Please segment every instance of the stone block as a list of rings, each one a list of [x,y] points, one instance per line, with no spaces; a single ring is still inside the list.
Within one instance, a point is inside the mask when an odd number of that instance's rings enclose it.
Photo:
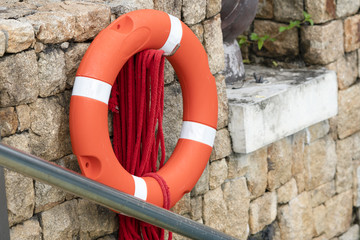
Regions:
[[[312,20],[317,24],[318,23],[322,23],[326,22],[335,18],[336,14],[336,5],[335,0],[319,0],[315,1],[311,0],[305,0],[306,11],[312,16]]]
[[[1,137],[8,136],[15,133],[17,129],[18,125],[18,120],[16,112],[15,112],[13,107],[9,107],[5,108],[0,108],[0,129]]]
[[[348,189],[348,191],[341,193],[337,195],[325,202],[326,210],[326,227],[325,232],[328,239],[332,239],[331,238],[347,231],[350,227],[352,220],[352,208],[353,204],[352,199],[352,191]]]
[[[272,19],[274,15],[273,2],[273,0],[259,0],[258,2],[258,6],[256,16],[256,18],[267,19]]]
[[[217,91],[218,101],[218,116],[217,129],[221,129],[227,126],[228,124],[228,117],[229,113],[228,102],[226,91],[226,87],[225,78],[222,74],[218,74],[215,76],[216,80]]]
[[[231,142],[229,132],[225,127],[224,129],[218,130],[216,133],[215,141],[214,142],[213,150],[210,157],[210,161],[217,160],[225,157],[230,155],[232,151],[231,146]]]
[[[275,20],[280,21],[301,20],[303,19],[303,16],[302,12],[304,8],[304,1],[300,0],[290,0],[286,1],[278,0],[273,0],[274,10],[274,16]]]
[[[1,58],[4,54],[6,50],[6,46],[7,42],[5,33],[1,31],[0,32],[0,56]]]
[[[227,226],[228,213],[226,204],[224,200],[224,196],[222,191],[220,187],[209,191],[204,194],[203,203],[203,216],[204,224],[211,227],[223,232],[224,232]]]
[[[5,187],[7,199],[8,218],[9,222],[9,226],[12,226],[23,221],[28,219],[32,217],[35,203],[35,198],[33,180],[20,174],[16,172],[5,169],[4,173],[5,177]]]
[[[351,87],[344,90],[339,91],[339,112],[337,118],[337,129],[339,138],[342,139],[360,130],[360,123],[359,125],[360,119],[360,84],[356,84]]]
[[[165,84],[169,84],[173,82],[175,79],[175,72],[169,61],[165,58],[164,75],[164,82]]]
[[[309,193],[311,197],[311,205],[312,207],[316,207],[333,197],[336,193],[336,190],[335,181],[331,181],[331,182],[326,183],[319,186],[313,190],[309,191]]]
[[[171,210],[172,211],[180,215],[184,215],[190,213],[191,211],[190,194],[191,193],[187,193],[179,200]]]
[[[39,92],[38,71],[37,60],[36,55],[34,51],[26,51],[14,55],[10,55],[0,58],[0,103],[0,107],[14,106],[16,105],[33,102],[37,97]]]
[[[72,45],[66,50],[65,55],[65,62],[66,80],[66,84],[70,87],[72,87],[75,79],[76,72],[82,59],[82,58],[86,51],[89,46],[89,43],[80,43]]]
[[[360,14],[349,17],[344,20],[344,47],[346,52],[350,52],[355,50],[359,48],[360,47],[360,43],[359,39],[360,33],[359,26],[358,28],[360,21]]]
[[[282,33],[276,37],[276,41],[272,42],[273,41],[265,41],[262,49],[258,50],[257,44],[254,44],[254,50],[258,56],[276,57],[283,56],[297,56],[299,53],[298,29],[294,28],[292,30],[286,31]],[[266,20],[254,20],[254,32],[261,36],[267,35],[274,36],[279,33],[279,27],[287,26],[284,24]]]
[[[138,0],[140,1],[134,0],[125,0],[127,1],[121,0],[114,0],[112,1],[107,3],[106,5],[110,6],[111,10],[111,13],[115,15],[117,17],[121,16],[121,15],[129,12],[132,11],[140,9],[154,9],[154,4],[152,0]]]
[[[208,164],[205,169],[198,181],[194,187],[191,192],[192,196],[196,196],[198,195],[205,194],[209,189],[209,164]]]
[[[228,173],[228,167],[225,159],[224,158],[222,159],[217,161],[213,161],[210,165],[209,174],[209,185],[210,189],[214,189],[220,186],[224,182],[227,177]]]
[[[190,202],[191,208],[190,215],[193,220],[198,220],[202,218],[202,196],[191,197]]]
[[[272,144],[268,148],[268,184],[267,188],[272,191],[278,188],[283,184],[284,184],[290,180],[292,176],[291,169],[292,171],[292,157],[291,159],[292,151],[291,143],[288,137],[283,139]]]
[[[221,7],[221,0],[207,0],[206,5],[206,18],[210,18],[214,16],[219,13],[220,13]]]
[[[48,51],[39,53],[39,58],[38,62],[39,70],[39,87],[40,91],[39,95],[42,97],[47,97],[56,94],[65,90],[66,83],[65,66],[65,59],[63,51],[59,49],[49,49]]]
[[[77,212],[79,220],[80,230],[79,235],[79,239],[87,240],[96,239],[102,236],[110,234],[118,230],[119,225],[118,220],[117,214],[110,210],[101,206],[95,204],[87,200],[79,199],[77,207]]]
[[[336,174],[335,180],[336,182],[336,189],[337,193],[343,192],[347,190],[352,188],[353,178],[352,173],[353,175],[353,169],[352,157],[354,157],[350,154],[353,152],[352,149],[349,149],[349,145],[351,146],[353,142],[354,138],[349,137],[345,139],[337,141],[336,148],[337,157]]]
[[[48,184],[37,181],[35,181],[35,213],[38,213],[49,209],[60,203],[65,201],[66,193],[63,191],[55,187],[48,185]]]
[[[280,231],[281,235],[281,239],[293,240],[302,239],[312,239],[315,231],[311,205],[310,202],[310,195],[306,192],[304,192],[295,198],[290,201],[289,204],[279,207],[278,212],[278,218]]]
[[[238,154],[234,153],[227,158],[228,162],[228,179],[232,179],[243,176],[247,173],[250,165],[249,159],[248,155],[244,154]]]
[[[27,49],[35,43],[35,39],[34,30],[31,24],[27,22],[23,22],[12,19],[1,19],[0,22],[0,31],[2,31],[6,36],[7,41],[6,48],[6,52],[11,53],[15,53],[20,52],[26,49]]]
[[[353,199],[353,204],[355,207],[359,207],[360,205],[360,161],[358,160],[354,161],[353,162]]]
[[[203,43],[204,37],[204,28],[202,24],[200,23],[198,24],[197,24],[190,26],[189,27],[199,40],[202,44]]]
[[[263,148],[259,150],[248,155],[247,154],[248,164],[249,162],[248,170],[245,175],[247,182],[248,187],[251,195],[251,199],[257,198],[257,197],[261,196],[265,192],[267,185],[267,174],[268,170],[267,153],[267,148]]]
[[[358,0],[345,0],[341,1],[337,1],[336,8],[336,16],[339,18],[357,13],[359,9],[360,5],[360,1]]]
[[[258,232],[271,223],[275,220],[277,213],[277,197],[276,192],[267,192],[260,197],[252,201],[250,204],[249,218],[249,222],[251,234],[254,234]]]
[[[54,240],[73,239],[79,237],[79,232],[80,226],[79,217],[77,213],[77,200],[72,200],[63,203],[43,212],[40,214],[41,218],[41,223],[43,230],[43,239],[45,240],[49,239]],[[97,221],[93,216],[88,220]],[[92,209],[88,209],[88,211],[92,211]]]
[[[314,224],[315,235],[318,236],[325,232],[326,224],[326,208],[324,205],[320,205],[317,207],[313,208],[313,212]]]
[[[35,217],[21,223],[15,226],[10,229],[10,239],[19,240],[41,240],[42,238],[42,230],[39,223],[38,219]]]
[[[182,5],[182,1],[176,0],[154,0],[154,9],[163,11],[167,13],[177,17],[177,18],[181,19],[182,11],[181,13]]]
[[[119,238],[117,238],[113,235],[107,235],[107,236],[96,239],[99,240],[116,240]]]
[[[206,6],[207,0],[192,1],[190,0],[183,0],[182,11],[182,15],[184,23],[191,25],[201,22],[205,19],[206,15]]]
[[[19,131],[23,131],[30,128],[31,121],[30,116],[30,107],[27,105],[18,105],[20,106],[16,106],[16,110],[17,116],[19,123],[18,129]]]
[[[276,194],[277,192],[277,199],[278,203],[283,204],[288,202],[297,196],[298,194],[296,182],[294,178],[291,179],[291,180],[283,185],[277,189]]]
[[[208,56],[209,65],[211,73],[214,74],[221,71],[225,68],[223,42],[221,26],[221,22],[220,13],[211,19],[207,20],[203,22],[204,30],[204,46]]]
[[[249,153],[292,134],[296,133],[305,128],[336,115],[337,111],[337,85],[335,72],[326,70],[306,70],[280,71],[268,68],[254,67],[247,66],[246,70],[246,74],[248,81],[245,81],[242,87],[227,86],[227,95],[229,103],[229,128],[231,135],[234,152],[241,153]],[[262,77],[266,84],[257,84],[253,79],[253,72]]]
[[[359,226],[360,225],[356,224],[354,225],[346,232],[339,237],[339,240],[358,240],[360,237],[359,231],[360,232]]]
[[[336,60],[342,56],[344,52],[343,41],[344,43],[344,33],[342,21],[338,20],[336,21],[332,21],[323,25],[306,26],[301,28],[301,45],[303,49],[303,55],[304,59],[307,64],[327,64]]]
[[[339,89],[343,89],[347,88],[355,82],[357,78],[358,74],[358,55],[356,51],[349,53],[344,56],[342,56],[334,62],[327,65],[326,68],[337,72],[337,76],[338,84]]]
[[[326,137],[315,142],[309,145],[305,146],[305,165],[307,174],[306,179],[306,189],[310,190],[314,189],[322,184],[329,182],[335,177],[337,158],[336,154],[335,143],[331,137]]]
[[[24,133],[12,135],[8,137],[5,137],[1,139],[1,142],[8,145],[30,154],[32,153],[32,150],[30,146],[30,134],[26,132],[24,132]]]
[[[315,141],[325,136],[329,133],[330,127],[328,119],[315,124],[307,128],[306,129],[306,144],[310,144]]]
[[[68,116],[69,98],[70,96],[68,92],[64,95],[59,95],[48,98],[39,98],[36,102],[29,105],[31,109],[31,140],[30,145],[34,154],[39,157],[49,160],[55,160],[71,153],[72,153],[69,132]]]
[[[246,239],[249,233],[248,219],[249,217],[249,202],[250,204],[249,192],[246,185],[246,181],[244,177],[239,178],[226,182],[223,187],[224,196],[224,200],[226,204],[228,212],[226,216],[226,220],[227,224],[224,232],[239,239]]]
[[[296,182],[297,188],[299,194],[305,190],[305,175],[306,175],[304,159],[304,150],[306,139],[306,134],[305,130],[301,130],[303,131],[298,132],[291,136],[292,144],[292,174]]]

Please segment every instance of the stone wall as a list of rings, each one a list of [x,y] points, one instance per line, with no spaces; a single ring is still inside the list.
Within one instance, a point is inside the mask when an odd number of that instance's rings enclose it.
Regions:
[[[75,73],[81,58],[95,35],[119,15],[132,10],[143,8],[153,8],[165,11],[182,19],[194,32],[203,44],[208,54],[210,69],[216,78],[219,98],[219,120],[214,149],[207,167],[194,189],[183,197],[172,210],[182,215],[220,230],[241,239],[359,239],[358,215],[360,203],[358,195],[360,175],[360,87],[358,80],[358,24],[360,15],[356,15],[360,2],[350,0],[343,4],[330,1],[274,0],[260,0],[258,14],[252,29],[258,33],[271,31],[289,20],[301,18],[301,10],[311,13],[316,24],[287,32],[287,36],[265,45],[265,49],[260,52],[251,48],[243,52],[255,63],[272,63],[274,56],[281,67],[327,67],[337,71],[339,83],[339,113],[337,117],[319,123],[252,153],[246,155],[233,153],[228,128],[228,111],[224,77],[220,74],[224,64],[220,23],[220,0],[177,1],[153,0],[134,0],[130,1],[114,0],[63,1],[57,0],[7,0],[0,8],[0,117],[2,142],[60,165],[79,172],[76,157],[72,154],[68,126],[68,109]],[[11,239],[41,239],[45,240],[66,239],[116,239],[118,224],[117,216],[110,211],[45,184],[7,170],[5,174]],[[166,139],[167,155],[171,154],[180,133],[182,118],[181,89],[168,62],[166,66],[164,125]],[[176,234],[173,239],[185,239]]]

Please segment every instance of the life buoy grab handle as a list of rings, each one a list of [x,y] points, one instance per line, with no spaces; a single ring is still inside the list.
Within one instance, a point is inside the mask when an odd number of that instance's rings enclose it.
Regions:
[[[146,49],[162,49],[176,72],[181,85],[183,100],[183,124],[180,137],[174,151],[166,164],[157,172],[166,182],[169,188],[171,199],[171,208],[186,193],[193,188],[205,168],[211,153],[216,131],[217,121],[217,95],[215,79],[210,72],[206,53],[200,42],[188,27],[175,17],[160,11],[152,10],[137,10],[124,15],[119,18],[98,34],[88,49],[82,60],[77,72],[70,104],[70,130],[73,152],[77,156],[82,173],[87,177],[156,205],[163,206],[163,195],[157,181],[150,177],[139,177],[131,175],[120,165],[113,151],[108,131],[108,104],[111,88],[121,68],[132,55]]]

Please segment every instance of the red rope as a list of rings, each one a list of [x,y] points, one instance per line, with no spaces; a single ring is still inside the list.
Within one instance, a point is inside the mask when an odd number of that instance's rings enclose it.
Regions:
[[[123,68],[120,72],[113,86],[109,103],[109,108],[113,113],[113,140],[114,152],[122,166],[133,175],[145,177],[153,177],[159,184],[162,190],[164,202],[163,207],[169,210],[170,204],[170,196],[169,189],[165,181],[160,175],[156,174],[157,169],[163,166],[165,158],[165,147],[163,131],[164,85],[164,62],[163,51],[153,50],[146,50],[130,58]],[[119,240],[130,240],[134,239],[155,240],[164,240],[164,230],[132,218],[123,215],[119,215],[120,226],[119,229]],[[157,168],[158,152],[160,146],[161,154],[159,165]],[[172,239],[172,233],[169,231],[169,239]]]

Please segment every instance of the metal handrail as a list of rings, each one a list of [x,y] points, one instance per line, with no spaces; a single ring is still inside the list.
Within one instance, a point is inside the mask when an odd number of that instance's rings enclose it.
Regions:
[[[77,173],[64,168],[52,163],[22,152],[6,145],[0,143],[0,165],[18,172],[61,189],[67,192],[92,201],[98,204],[151,224],[193,239],[219,240],[221,239],[228,240],[237,238],[232,237],[214,229],[179,215],[136,198],[128,194],[121,192],[102,184],[87,178]]]

